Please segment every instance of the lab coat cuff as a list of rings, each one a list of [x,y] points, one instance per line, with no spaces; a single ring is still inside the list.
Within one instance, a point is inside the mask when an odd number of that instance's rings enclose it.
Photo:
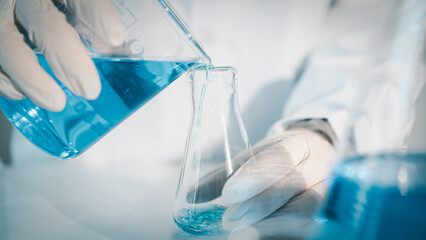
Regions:
[[[324,119],[291,119],[280,121],[273,125],[269,131],[268,135],[276,134],[276,133],[288,130],[295,129],[305,129],[313,131],[319,134],[332,144],[334,145],[336,141],[336,135],[330,125],[327,119],[323,118]]]

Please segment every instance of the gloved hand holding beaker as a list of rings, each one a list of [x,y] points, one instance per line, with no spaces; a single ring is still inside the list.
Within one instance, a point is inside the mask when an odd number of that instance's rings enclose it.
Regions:
[[[27,31],[29,40],[34,43],[46,58],[54,74],[66,87],[76,95],[91,99],[96,99],[100,92],[101,88],[100,80],[96,69],[77,33],[66,20],[65,15],[58,10],[51,0],[28,1],[22,0],[0,0],[0,95],[17,100],[22,99],[28,96],[36,104],[51,111],[59,111],[64,108],[66,101],[65,95],[60,87],[48,73],[40,66],[36,56],[29,46],[24,42],[23,37],[16,25],[20,25]],[[118,46],[124,42],[124,30],[114,7],[109,0],[93,0],[89,1],[79,0],[56,0],[57,3],[62,5],[97,36],[106,43],[112,46]]]

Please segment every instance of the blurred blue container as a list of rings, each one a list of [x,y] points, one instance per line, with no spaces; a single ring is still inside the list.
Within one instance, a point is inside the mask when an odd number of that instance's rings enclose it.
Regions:
[[[323,220],[319,236],[314,239],[372,239],[388,240],[399,239],[426,239],[426,223],[423,218],[426,214],[426,153],[406,154],[402,155],[392,154],[355,157],[344,162],[336,168],[330,190],[322,214]]]

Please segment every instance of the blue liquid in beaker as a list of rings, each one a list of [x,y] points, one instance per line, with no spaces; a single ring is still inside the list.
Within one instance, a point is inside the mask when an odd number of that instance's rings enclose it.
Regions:
[[[344,169],[334,176],[333,183],[323,211],[323,215],[327,221],[324,226],[326,230],[322,232],[321,237],[313,239],[333,239],[338,235],[338,239],[348,240],[357,239],[426,239],[426,230],[424,219],[426,212],[426,173],[420,173],[408,172],[409,175],[400,174],[400,171],[389,171],[389,164],[398,168],[404,164],[414,169],[425,169],[419,165],[425,166],[426,154],[409,154],[403,157],[404,161],[395,161],[391,163],[388,162],[402,157],[397,155],[383,155],[359,157],[345,162],[337,169]],[[368,164],[363,159],[368,159]],[[384,180],[388,184],[383,184]],[[376,163],[371,164],[372,160]],[[380,177],[371,177],[373,175]],[[387,178],[382,178],[387,175]]]
[[[226,210],[226,208],[219,205],[215,205],[207,208],[182,209],[177,215],[174,219],[175,223],[182,229],[185,231],[193,234],[210,236],[221,235],[227,233],[222,227],[222,216]]]
[[[0,97],[0,108],[15,127],[19,130],[32,142],[40,148],[53,155],[62,158],[73,158],[88,148],[119,123],[165,88],[195,63],[191,62],[176,62],[146,61],[138,59],[94,58],[93,60],[100,76],[102,87],[100,95],[96,100],[90,101],[82,97],[73,95],[65,86],[58,82],[65,91],[67,99],[67,104],[64,110],[60,112],[51,112],[37,106],[27,98],[21,101],[15,101]],[[54,76],[45,58],[41,54],[36,54],[42,67],[52,76]]]

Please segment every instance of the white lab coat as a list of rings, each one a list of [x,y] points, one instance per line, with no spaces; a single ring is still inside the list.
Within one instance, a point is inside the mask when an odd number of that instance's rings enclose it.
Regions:
[[[177,0],[171,1],[201,41],[216,66],[233,65],[239,70],[240,107],[251,142],[255,143],[267,134],[269,128],[271,132],[284,131],[290,122],[308,118],[327,118],[338,138],[344,138],[347,125],[353,117],[350,110],[354,105],[354,99],[366,101],[355,104],[362,115],[354,124],[355,141],[359,148],[368,148],[369,144],[361,145],[367,139],[375,139],[387,132],[387,142],[391,142],[410,127],[410,118],[401,116],[414,100],[423,81],[423,77],[408,75],[413,72],[423,73],[422,55],[425,31],[425,1],[407,1],[389,0],[339,1],[321,0],[317,1],[245,0]],[[183,76],[115,129],[79,158],[95,165],[120,164],[122,159],[132,162],[143,162],[149,165],[153,162],[162,161],[178,162],[182,157],[190,115],[189,85]],[[22,155],[22,141],[16,140],[20,147],[14,147],[14,155]],[[391,121],[396,130],[388,132],[389,128],[382,128],[382,123]],[[306,66],[302,75],[298,78],[298,70],[306,58]],[[398,13],[408,17],[402,21],[396,21]],[[371,133],[373,128],[379,128],[379,134]],[[15,133],[14,138],[23,138]],[[292,88],[296,78],[298,84]]]
[[[364,1],[334,1],[334,6],[328,10],[318,44],[311,55],[306,68],[284,112],[284,120],[275,125],[275,131],[284,130],[291,120],[309,118],[321,118],[328,119],[338,139],[342,140],[349,137],[359,153],[370,153],[388,151],[394,151],[403,144],[403,140],[409,134],[414,118],[414,103],[424,82],[424,67],[426,18],[426,1],[398,1],[366,0]]]

